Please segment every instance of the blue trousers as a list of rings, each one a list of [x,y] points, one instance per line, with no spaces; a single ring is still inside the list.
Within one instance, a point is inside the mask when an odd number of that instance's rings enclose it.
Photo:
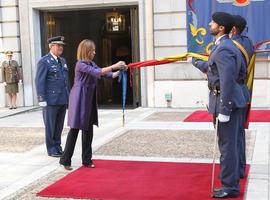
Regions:
[[[238,148],[239,144],[239,135],[240,135],[239,131],[241,126],[242,118],[243,114],[242,113],[244,109],[234,109],[231,113],[229,122],[221,123],[223,122],[218,122],[218,141],[219,149],[221,154],[220,161],[220,168],[221,172],[220,174],[222,186],[222,189],[228,193],[233,192],[239,192],[240,188],[239,183],[240,176],[239,171],[239,152]]]
[[[67,105],[49,105],[43,108],[43,117],[45,128],[45,135],[47,151],[49,155],[52,154],[56,154],[62,152],[61,141],[61,134],[63,129]]]
[[[244,110],[242,117],[242,126],[240,127],[239,142],[239,150],[238,148],[239,154],[239,162],[240,177],[244,177],[245,176],[246,166],[246,148],[245,127],[245,121],[247,112],[246,111],[247,109]]]

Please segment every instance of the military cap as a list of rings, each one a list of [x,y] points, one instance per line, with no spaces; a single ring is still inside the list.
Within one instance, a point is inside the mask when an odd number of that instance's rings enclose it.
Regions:
[[[218,25],[223,26],[224,26],[226,30],[225,29],[225,33],[229,33],[234,25],[234,19],[232,15],[228,13],[224,12],[215,12],[212,16],[212,20],[218,24]]]
[[[48,43],[51,44],[59,44],[64,45],[65,44],[64,41],[64,37],[62,36],[55,36],[57,37],[52,37],[47,40]]]
[[[234,21],[235,21],[235,25],[234,25],[238,30],[240,34],[242,33],[245,28],[247,24],[247,21],[242,16],[238,15],[233,15]]]
[[[8,55],[13,55],[13,52],[11,51],[6,51],[5,54]]]

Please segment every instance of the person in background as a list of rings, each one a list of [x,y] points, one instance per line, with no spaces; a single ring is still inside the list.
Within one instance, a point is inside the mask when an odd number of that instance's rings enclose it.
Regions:
[[[13,57],[13,51],[8,51],[4,54],[6,55],[6,60],[2,62],[3,83],[5,87],[5,90],[8,95],[8,99],[9,109],[16,109],[17,107],[16,103],[18,90],[18,83],[22,85],[22,81],[21,76],[22,78],[21,71],[22,71],[17,62],[11,58]]]
[[[240,80],[242,80],[241,85],[243,91],[245,95],[246,101],[250,103],[250,96],[251,96],[245,83],[247,78],[247,72],[248,66],[252,57],[254,53],[254,49],[253,44],[251,40],[248,36],[242,34],[245,29],[247,24],[246,19],[239,15],[233,15],[235,23],[235,24],[230,33],[231,38],[242,53],[242,57],[244,61],[245,65],[245,69],[241,74]],[[245,130],[245,121],[247,113],[248,112],[243,112],[243,118],[242,125],[240,129],[239,139],[240,141],[239,150],[240,160],[239,158],[240,164],[239,163],[240,170],[240,178],[244,178],[246,169],[246,155],[245,151],[246,151]]]
[[[35,80],[36,87],[39,105],[43,107],[43,118],[45,127],[45,131],[47,152],[49,156],[56,157],[61,157],[62,153],[63,153],[61,145],[61,135],[63,128],[66,111],[68,103],[69,93],[69,89],[68,68],[66,62],[64,58],[60,57],[63,53],[64,41],[64,36],[57,36],[48,39],[49,46],[50,52],[39,60],[37,66],[37,70]]]
[[[127,68],[125,62],[121,61],[108,67],[100,68],[93,62],[94,57],[96,53],[95,43],[91,40],[86,39],[81,41],[78,47],[77,52],[77,62],[75,68],[75,73],[74,84],[71,90],[69,99],[68,120],[68,126],[70,126],[70,130],[68,134],[65,147],[64,152],[59,162],[67,170],[72,170],[71,163],[71,159],[73,155],[76,142],[79,130],[82,130],[82,165],[92,168],[95,166],[92,160],[92,149],[93,129],[93,125],[98,125],[97,98],[97,81],[101,76],[105,76],[109,78],[116,78],[119,74],[119,69]],[[116,73],[112,71],[117,70]]]

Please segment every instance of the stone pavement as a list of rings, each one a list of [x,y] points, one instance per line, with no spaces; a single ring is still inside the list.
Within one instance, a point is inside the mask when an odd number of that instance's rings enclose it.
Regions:
[[[213,127],[211,123],[185,123],[180,121],[195,109],[169,109],[147,108],[140,108],[126,111],[126,123],[124,127],[122,125],[122,111],[113,109],[99,109],[99,127],[94,127],[94,139],[93,143],[94,159],[107,159],[130,160],[180,162],[212,163],[213,133]],[[48,198],[35,197],[35,193],[50,184],[69,173],[59,166],[57,158],[47,157],[44,142],[44,137],[42,115],[40,108],[19,108],[16,110],[0,109],[0,183],[0,199],[54,199]],[[249,175],[248,186],[245,199],[250,200],[269,200],[269,143],[270,123],[252,123],[247,134],[248,156],[248,161],[251,165],[251,170]],[[78,139],[73,159],[72,165],[76,168],[81,166],[81,152],[80,139]],[[68,127],[65,127],[63,137],[63,147],[64,144]],[[15,114],[8,117],[5,116]]]

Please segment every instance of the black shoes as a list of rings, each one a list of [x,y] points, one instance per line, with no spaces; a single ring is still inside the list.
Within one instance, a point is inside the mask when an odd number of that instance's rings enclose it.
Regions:
[[[10,111],[12,109],[17,109],[17,107],[15,106],[9,106]]]
[[[64,165],[60,163],[60,165],[64,167],[64,169],[70,171],[74,169],[69,165]],[[95,168],[95,167],[94,163],[92,163],[85,165],[84,163],[83,166],[90,168]]]
[[[224,191],[220,188],[214,188],[213,195],[212,193],[212,198],[238,198],[239,196],[239,192],[233,192],[229,193]]]
[[[48,153],[49,156],[54,157],[61,157],[63,154],[63,152],[61,148],[60,149],[56,149],[58,150],[54,153]]]
[[[59,164],[63,166],[65,170],[70,171],[74,169],[69,165],[65,165]]]
[[[88,164],[83,164],[83,166],[90,168],[95,168],[95,164],[92,162]]]
[[[61,157],[63,155],[59,153],[52,153],[47,155],[50,155],[48,156],[55,157]]]
[[[214,193],[219,192],[223,189],[221,188],[214,188],[213,191]]]
[[[61,150],[59,150],[58,153],[62,155],[63,155],[64,152]]]

